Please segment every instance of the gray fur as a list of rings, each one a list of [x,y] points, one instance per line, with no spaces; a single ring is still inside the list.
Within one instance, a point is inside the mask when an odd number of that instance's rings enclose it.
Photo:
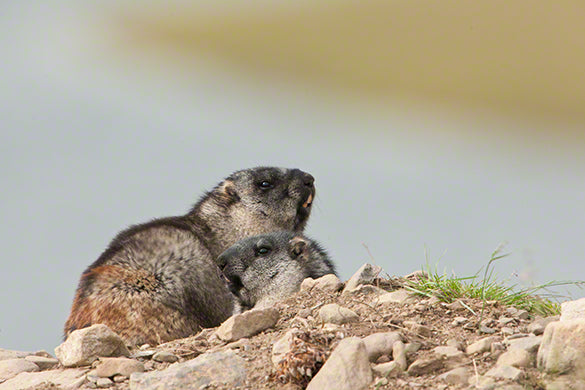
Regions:
[[[190,335],[202,327],[217,326],[233,313],[233,298],[218,267],[214,262],[218,255],[238,241],[249,236],[280,230],[303,231],[311,210],[311,202],[315,194],[312,176],[297,169],[260,167],[235,172],[202,197],[200,201],[184,216],[163,218],[129,228],[118,234],[102,254],[82,275],[65,329],[65,333],[97,323],[104,323],[123,336],[132,344],[149,343],[153,344]]]
[[[278,301],[291,295],[299,290],[301,282],[307,277],[318,278],[327,274],[335,274],[335,268],[324,249],[316,242],[298,233],[287,231],[281,231],[250,237],[238,242],[224,252],[217,260],[230,284],[231,289],[243,309],[267,307]]]

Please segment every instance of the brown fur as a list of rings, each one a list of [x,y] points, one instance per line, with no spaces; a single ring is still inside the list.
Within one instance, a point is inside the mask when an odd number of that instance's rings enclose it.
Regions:
[[[155,344],[191,335],[203,327],[217,326],[233,313],[235,300],[228,288],[224,277],[215,263],[217,256],[237,241],[248,236],[278,230],[302,231],[310,214],[310,204],[306,207],[306,201],[314,197],[313,177],[301,171],[262,167],[236,172],[222,182],[200,200],[189,213],[183,216],[157,219],[147,223],[133,226],[119,234],[97,260],[82,274],[65,328],[65,336],[76,329],[102,322],[118,333],[130,344]],[[270,183],[269,189],[261,183]]]

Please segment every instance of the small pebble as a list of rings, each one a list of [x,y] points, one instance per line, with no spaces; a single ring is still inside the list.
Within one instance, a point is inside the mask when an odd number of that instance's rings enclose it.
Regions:
[[[155,353],[152,359],[158,362],[166,362],[173,363],[179,360],[179,358],[175,355],[167,351],[160,351],[156,353]]]
[[[98,388],[106,388],[110,387],[114,384],[113,381],[108,378],[98,378],[96,384]]]

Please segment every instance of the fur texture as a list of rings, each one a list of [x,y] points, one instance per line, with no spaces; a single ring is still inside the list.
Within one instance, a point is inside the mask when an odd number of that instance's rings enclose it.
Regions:
[[[291,295],[299,290],[302,281],[307,277],[318,278],[327,274],[335,274],[335,268],[324,249],[316,242],[298,233],[287,231],[281,231],[250,237],[238,242],[219,256],[218,262],[229,282],[230,288],[236,297],[242,309],[267,307],[278,301]]]
[[[65,337],[74,330],[102,322],[119,334],[130,344],[155,344],[191,335],[204,327],[217,326],[233,313],[234,299],[215,261],[222,252],[238,241],[249,236],[285,229],[302,233],[310,213],[312,200],[315,194],[314,179],[310,174],[294,169],[260,167],[235,172],[202,197],[187,215],[157,219],[147,223],[133,226],[119,233],[96,261],[88,267],[81,277],[64,331]]]

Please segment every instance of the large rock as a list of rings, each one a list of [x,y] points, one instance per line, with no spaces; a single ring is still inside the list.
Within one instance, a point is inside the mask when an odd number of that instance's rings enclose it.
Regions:
[[[343,293],[348,293],[355,289],[360,285],[365,284],[372,284],[376,277],[378,277],[382,270],[382,268],[376,265],[368,264],[364,264],[347,282],[343,291]]]
[[[407,371],[410,376],[419,376],[428,374],[443,369],[445,366],[445,360],[443,357],[436,355],[433,356],[420,358],[416,360],[409,366]]]
[[[17,375],[22,372],[30,372],[39,371],[39,367],[35,364],[24,359],[8,359],[0,361],[0,382],[4,381],[13,377]]]
[[[51,369],[58,365],[59,363],[58,359],[41,356],[32,355],[25,357],[25,361],[26,360],[35,364],[39,367],[40,370],[46,370]]]
[[[509,349],[521,349],[526,351],[530,353],[536,353],[542,341],[543,336],[529,336],[527,337],[523,337],[505,341],[509,344]]]
[[[537,364],[540,369],[544,369],[547,373],[564,374],[570,374],[578,378],[585,379],[585,319],[575,319],[550,323],[546,328],[544,333],[542,342],[538,351],[537,360]]]
[[[497,361],[497,365],[507,365],[519,368],[524,368],[529,367],[533,365],[534,358],[534,354],[527,351],[523,349],[517,348],[513,348],[504,353],[500,355]]]
[[[321,320],[325,323],[341,324],[358,321],[359,317],[356,313],[351,310],[333,303],[322,306],[319,312],[319,316]]]
[[[89,365],[99,357],[106,357],[129,356],[129,352],[122,339],[105,325],[101,324],[97,324],[89,327],[73,331],[69,336],[65,342],[58,346],[55,350],[56,356],[63,366],[67,367]]]
[[[328,274],[316,279],[306,278],[301,284],[300,290],[305,291],[315,289],[319,289],[328,292],[335,292],[339,291],[343,287],[343,283],[336,275],[332,274]]]
[[[243,386],[246,376],[245,361],[232,351],[220,351],[222,352],[205,353],[192,360],[181,363],[177,363],[162,371],[155,371],[147,373],[133,373],[130,377],[130,390],[153,390],[198,389],[210,385],[230,386],[229,387]]]
[[[353,390],[366,389],[373,379],[370,367],[366,348],[362,340],[356,337],[350,337],[341,341],[332,353],[323,366],[309,384],[306,390]]]
[[[368,357],[371,362],[375,362],[380,356],[385,355],[391,355],[393,351],[394,342],[401,341],[401,335],[397,332],[385,332],[383,333],[375,333],[368,336],[363,339],[363,342],[365,346]],[[393,358],[396,360],[396,357]]]
[[[43,389],[52,389],[51,384],[57,386],[56,389],[78,389],[85,380],[85,375],[88,369],[78,368],[77,369],[53,370],[38,372],[24,372],[1,384],[0,385],[0,390],[29,390],[43,384]]]
[[[585,297],[577,300],[565,302],[561,303],[561,314],[560,321],[567,321],[575,319],[585,319]]]
[[[240,314],[234,315],[229,318],[217,329],[216,333],[219,338],[225,341],[235,341],[244,338],[250,337],[266,329],[273,327],[277,322],[279,318],[279,311],[273,308],[268,308],[266,309],[260,309],[250,310]]]
[[[27,356],[33,354],[30,352],[19,351],[13,350],[9,350],[0,348],[0,361],[3,360],[12,359],[23,358]]]
[[[475,354],[477,354],[485,352],[492,350],[491,349],[492,344],[497,340],[495,336],[491,336],[481,339],[470,345],[466,348],[466,353],[470,355]]]

